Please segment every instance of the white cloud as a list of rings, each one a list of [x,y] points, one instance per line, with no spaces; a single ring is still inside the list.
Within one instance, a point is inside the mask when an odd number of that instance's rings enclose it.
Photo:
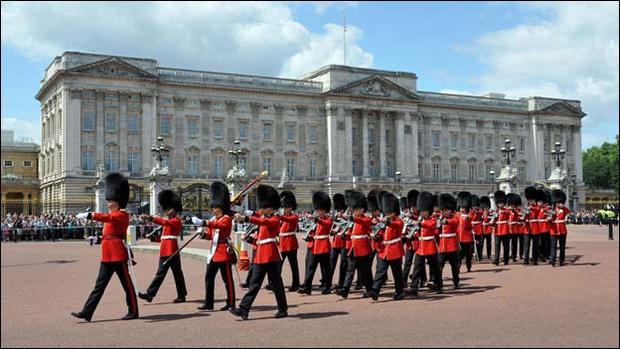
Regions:
[[[33,141],[40,144],[40,124],[23,120],[13,117],[1,117],[1,126],[3,130],[13,130],[15,135],[15,141]]]
[[[164,66],[266,75],[286,75],[295,69],[306,69],[304,73],[319,68],[313,64],[335,63],[340,61],[318,60],[303,52],[318,42],[333,47],[338,39],[329,29],[322,33],[313,33],[294,19],[289,3],[275,2],[183,2],[125,3],[99,2],[57,3],[37,2],[2,2],[2,43],[12,45],[31,59],[48,60],[66,50],[155,58]],[[372,57],[352,40],[350,47],[352,57]],[[368,62],[368,58],[357,61],[361,64]]]
[[[454,48],[460,52],[472,52],[479,57],[480,61],[488,66],[488,71],[476,79],[481,94],[492,91],[504,93],[510,98],[533,96],[546,96],[581,100],[583,109],[588,115],[584,120],[582,144],[586,147],[607,139],[611,140],[618,131],[618,95],[619,91],[618,42],[619,7],[617,2],[599,3],[547,3],[521,4],[525,9],[546,14],[548,19],[534,24],[527,24],[487,34],[477,39],[472,47],[458,44]]]
[[[312,34],[309,42],[298,52],[288,60],[284,66],[282,73],[285,76],[297,77],[309,72],[319,67],[329,64],[343,64],[343,35],[342,26],[331,24],[324,25],[325,34]],[[354,26],[347,26],[347,65],[363,67],[371,67],[373,60],[373,55],[366,52],[357,45],[355,43],[361,39],[362,35],[362,31],[358,28]]]

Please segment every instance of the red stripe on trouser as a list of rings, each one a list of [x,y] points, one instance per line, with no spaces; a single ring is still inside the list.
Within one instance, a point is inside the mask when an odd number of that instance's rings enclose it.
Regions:
[[[228,295],[229,303],[230,305],[234,304],[235,300],[233,298],[233,286],[234,288],[232,277],[232,270],[230,264],[230,262],[226,262],[226,273],[228,280]]]
[[[129,291],[133,293],[133,295],[130,299],[132,310],[136,313],[138,312],[136,303],[136,299],[135,290],[132,283],[131,279],[129,276],[128,269],[128,265],[124,263],[123,266],[123,272],[127,283],[129,288]]]

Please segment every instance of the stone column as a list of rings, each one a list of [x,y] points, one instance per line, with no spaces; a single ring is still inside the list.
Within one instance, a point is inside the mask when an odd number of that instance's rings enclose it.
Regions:
[[[348,108],[343,108],[345,123],[345,152],[344,156],[345,160],[343,174],[350,179],[353,175],[352,168],[352,143],[353,139],[352,132],[352,109]]]
[[[576,180],[579,186],[583,181],[583,174],[581,144],[581,131],[580,133],[581,125],[577,125],[572,127],[572,130],[573,150],[575,164],[575,168]]]
[[[158,204],[157,197],[160,192],[167,189],[170,189],[171,187],[172,176],[165,174],[157,174],[150,177],[149,189],[150,193],[150,210],[149,215],[156,215],[158,210]]]
[[[107,207],[105,197],[104,179],[106,175],[105,171],[105,167],[103,163],[99,163],[97,173],[97,179],[96,183],[94,187],[95,193],[95,212],[100,212],[98,213],[106,212]]]
[[[380,173],[379,171],[381,177],[393,176],[393,173],[388,175],[386,167],[386,157],[387,153],[386,148],[385,125],[385,120],[388,114],[388,113],[380,111],[378,112],[379,118],[379,159]]]
[[[104,107],[105,93],[102,91],[96,91],[96,155],[94,160],[97,164],[104,161],[104,151],[105,147],[104,136],[104,122],[105,118]]]
[[[410,113],[409,116],[411,119],[412,130],[412,134],[410,138],[411,144],[408,149],[410,151],[410,155],[408,158],[412,166],[411,171],[414,177],[420,178],[421,174],[419,172],[419,151],[418,146],[419,126],[418,124],[421,116],[417,113]]]
[[[119,170],[123,172],[127,171],[128,165],[128,151],[127,116],[127,112],[128,94],[124,93],[119,93],[119,121],[118,125],[119,139]]]
[[[362,144],[363,162],[362,167],[363,165],[363,176],[368,178],[369,174],[369,155],[368,132],[368,118],[367,111],[361,109],[362,117]]]
[[[328,177],[330,181],[335,180],[338,174],[338,167],[339,157],[337,143],[338,143],[337,134],[337,118],[338,108],[330,104],[327,104],[326,109],[326,120],[327,134],[328,168]]]
[[[66,99],[65,108],[65,115],[63,119],[63,142],[65,154],[65,170],[76,172],[81,171],[81,124],[81,90],[69,90],[69,98]]]
[[[141,127],[141,147],[142,145],[141,158],[143,172],[153,167],[153,157],[151,153],[151,146],[156,144],[157,128],[157,123],[158,119],[157,114],[157,95],[142,95],[142,112],[140,117]]]
[[[405,125],[407,124],[404,119],[404,113],[400,112],[397,112],[395,122],[395,139],[396,145],[395,166],[395,170],[400,170],[402,174],[403,179],[412,175],[410,167],[411,167],[411,161],[406,161],[405,152],[406,152],[405,147]]]

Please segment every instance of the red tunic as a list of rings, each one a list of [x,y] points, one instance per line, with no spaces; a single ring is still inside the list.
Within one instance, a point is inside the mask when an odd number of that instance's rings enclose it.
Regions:
[[[298,249],[298,243],[296,233],[298,226],[299,216],[295,214],[291,214],[289,215],[284,215],[280,217],[281,221],[279,239],[279,247],[281,252],[287,252],[294,251]]]
[[[526,217],[526,221],[529,225],[529,229],[532,235],[536,235],[540,234],[540,226],[538,217],[540,208],[536,205],[531,205],[529,214]]]
[[[423,256],[437,254],[437,240],[436,242],[437,234],[436,224],[437,219],[434,215],[430,217],[422,220],[420,232],[420,245],[418,250],[416,250],[416,254]]]
[[[129,215],[126,211],[119,210],[108,213],[110,214],[100,213],[92,213],[92,220],[103,222],[104,223],[101,247],[101,262],[126,262],[128,259],[128,253],[124,242],[127,236],[127,228],[129,224]]]
[[[371,243],[373,251],[377,251],[378,252],[381,248],[381,242],[377,240],[372,240]],[[378,218],[374,218],[372,219],[372,223],[373,227],[375,224],[380,224]],[[377,235],[379,235],[383,234],[385,229],[382,229],[378,231]]]
[[[455,252],[459,250],[459,236],[458,232],[460,229],[460,223],[462,219],[460,214],[452,214],[450,217],[446,218],[441,231],[439,235],[440,240],[439,243],[439,253],[446,253]]]
[[[518,209],[512,208],[509,209],[509,234],[515,234],[515,235],[519,234],[519,213]]]
[[[483,222],[483,214],[482,210],[478,209],[471,209],[470,214],[471,222],[474,233],[477,236],[482,236],[484,232],[482,224]]]
[[[553,236],[567,235],[566,217],[567,217],[570,211],[568,208],[565,207],[561,208],[555,208],[555,218],[550,225],[551,225],[550,234]]]
[[[550,209],[548,205],[545,205],[539,208],[538,221],[540,233],[549,233],[549,223],[547,217],[548,217],[548,213]]]
[[[337,249],[341,249],[345,247],[345,235],[346,231],[344,232],[340,232],[335,235],[332,242],[332,248]]]
[[[254,264],[265,264],[275,262],[280,262],[281,260],[278,248],[276,242],[276,237],[279,235],[280,219],[277,215],[265,216],[260,217],[252,216],[249,217],[249,222],[260,227],[257,235],[256,242],[257,247],[255,252],[254,259]]]
[[[182,223],[181,219],[177,216],[171,219],[167,219],[162,217],[153,217],[153,221],[155,224],[163,226],[163,231],[160,240],[160,257],[168,257],[175,253],[178,249],[178,240],[179,240],[182,228]]]
[[[458,236],[459,242],[464,243],[471,243],[474,241],[473,234],[473,226],[471,220],[470,213],[457,213],[456,216],[458,216],[459,221],[458,226]]]
[[[393,260],[400,259],[404,256],[404,252],[402,238],[402,233],[404,222],[398,217],[391,221],[389,225],[381,233],[380,247],[378,253],[379,258],[385,260]]]
[[[419,232],[415,232],[413,237],[411,241],[407,241],[405,242],[405,246],[406,250],[412,250],[416,251],[419,246]],[[411,216],[412,221],[418,221],[419,217],[419,214],[412,213]]]
[[[319,218],[316,223],[317,223],[317,227],[314,233],[311,234],[314,241],[312,248],[313,255],[316,255],[330,253],[331,249],[331,243],[330,245],[329,235],[332,227],[333,221],[331,217],[326,216],[325,218]]]
[[[497,236],[501,236],[508,235],[509,233],[509,225],[510,213],[509,209],[505,208],[503,209],[498,209],[498,216],[496,220],[495,235]]]
[[[489,210],[483,213],[483,227],[484,235],[489,235],[493,233],[494,228],[491,222],[493,211]]]
[[[207,221],[207,231],[204,238],[212,241],[217,230],[218,234],[218,243],[211,261],[219,263],[228,262],[230,258],[227,250],[228,248],[228,241],[231,235],[232,225],[232,218],[226,214],[219,218],[214,217]]]
[[[370,236],[372,220],[371,218],[365,216],[361,217],[355,217],[353,220],[355,224],[354,224],[351,235],[351,248],[348,252],[349,256],[352,252],[355,257],[361,257],[369,255],[372,251],[370,241]]]

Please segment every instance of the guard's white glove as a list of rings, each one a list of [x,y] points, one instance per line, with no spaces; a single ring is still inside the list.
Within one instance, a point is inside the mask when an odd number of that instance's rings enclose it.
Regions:
[[[193,216],[192,219],[192,223],[195,225],[200,227],[203,226],[203,222],[204,222],[203,220],[195,216]]]
[[[87,219],[90,213],[88,212],[81,212],[83,213],[79,213],[75,216],[79,219]]]
[[[254,213],[254,211],[248,210],[246,210],[244,214],[246,216],[252,216]]]

